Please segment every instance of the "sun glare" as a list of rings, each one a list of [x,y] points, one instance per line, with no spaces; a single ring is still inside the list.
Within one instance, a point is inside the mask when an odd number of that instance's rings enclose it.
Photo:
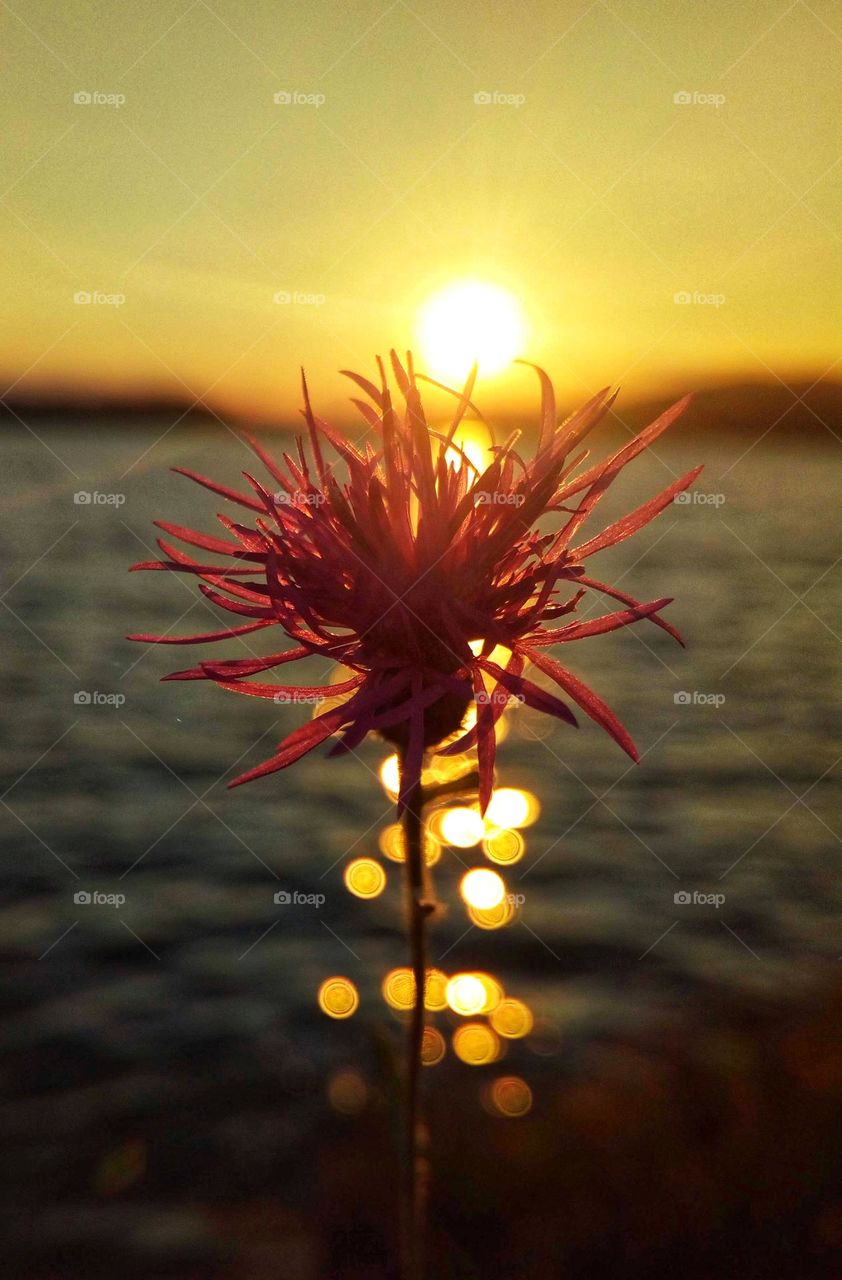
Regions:
[[[421,309],[418,328],[420,346],[426,372],[442,380],[458,382],[464,380],[474,362],[478,362],[480,374],[492,374],[500,371],[522,352],[525,338],[525,326],[519,302],[513,296],[497,286],[478,281],[466,281],[452,284],[430,298]]]

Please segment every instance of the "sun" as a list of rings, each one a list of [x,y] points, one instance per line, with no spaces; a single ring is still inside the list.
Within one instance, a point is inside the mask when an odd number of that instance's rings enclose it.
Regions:
[[[478,362],[480,375],[499,372],[522,352],[525,335],[525,326],[519,302],[509,293],[494,285],[479,281],[454,282],[431,297],[420,309],[418,325],[418,337],[426,371],[435,377],[448,381],[464,380],[474,362]]]

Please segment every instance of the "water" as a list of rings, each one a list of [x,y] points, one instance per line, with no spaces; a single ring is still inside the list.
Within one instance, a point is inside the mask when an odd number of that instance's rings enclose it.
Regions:
[[[4,1014],[6,1189],[17,1201],[56,1202],[49,1230],[62,1241],[81,1229],[60,1216],[64,1203],[101,1207],[98,1164],[139,1125],[159,1159],[139,1180],[150,1196],[180,1205],[186,1178],[193,1194],[247,1191],[287,1170],[324,1113],[324,1080],[337,1065],[369,1061],[381,1027],[395,1027],[378,993],[384,971],[404,961],[396,867],[383,897],[367,904],[348,897],[340,879],[348,854],[376,853],[376,834],[393,816],[375,773],[385,751],[374,744],[337,763],[314,753],[286,773],[228,793],[224,782],[265,757],[303,714],[194,683],[160,684],[160,675],[192,663],[196,648],[145,649],[121,639],[128,631],[209,631],[216,612],[174,575],[128,575],[130,562],[154,557],[154,517],[209,529],[220,503],[166,468],[183,464],[235,485],[247,452],[231,434],[99,422],[94,426],[41,422],[5,433],[3,561],[4,699],[9,715],[2,753]],[[434,932],[433,955],[447,969],[488,968],[573,1047],[644,1027],[695,993],[767,1004],[815,987],[838,972],[842,853],[837,808],[840,614],[833,440],[777,441],[773,432],[746,454],[747,441],[673,439],[633,466],[597,528],[700,460],[708,464],[696,490],[725,499],[673,507],[634,539],[593,561],[590,570],[646,599],[674,594],[669,616],[691,642],[685,652],[655,628],[642,626],[568,647],[565,660],[619,712],[645,757],[638,769],[588,720],[578,732],[518,713],[500,756],[499,782],[532,790],[543,805],[524,860],[507,874],[510,888],[525,898],[519,922],[499,934],[470,930],[455,890],[461,865],[446,854],[436,878],[449,910]],[[330,973],[344,973],[359,985],[362,1009],[350,1023],[330,1024],[315,1008],[316,987]],[[202,1232],[167,1217],[166,1249],[203,1252]],[[538,1082],[548,1062],[517,1045],[507,1066]],[[278,888],[325,894],[322,907],[276,907]],[[126,895],[121,907],[74,903],[78,891]],[[446,1061],[435,1087],[471,1072]],[[675,900],[676,893],[725,895],[720,904]],[[198,1166],[172,1134],[203,1150]],[[113,496],[75,504],[76,491]],[[113,699],[79,704],[79,690]],[[248,652],[234,640],[213,652]]]

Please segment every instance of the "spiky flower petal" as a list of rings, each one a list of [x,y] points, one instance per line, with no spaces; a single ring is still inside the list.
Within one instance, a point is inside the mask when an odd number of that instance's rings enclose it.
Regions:
[[[296,647],[264,657],[206,662],[164,678],[174,680],[210,679],[224,689],[263,698],[348,695],[347,699],[291,732],[271,758],[231,782],[232,787],[284,768],[338,733],[332,756],[354,748],[372,731],[396,744],[401,758],[400,809],[420,780],[424,753],[434,747],[451,753],[477,748],[481,808],[484,812],[493,785],[496,722],[511,699],[575,725],[572,702],[606,730],[635,761],[638,757],[632,738],[609,707],[546,649],[620,628],[646,618],[680,641],[677,631],[660,615],[670,598],[643,602],[585,573],[586,558],[629,537],[665,509],[699,475],[697,467],[631,513],[581,542],[580,531],[619,472],[679,418],[690,398],[679,401],[610,458],[579,471],[587,455],[578,447],[609,410],[614,398],[607,387],[558,427],[551,381],[541,369],[542,421],[537,451],[526,463],[515,450],[519,432],[494,450],[491,462],[481,473],[454,443],[459,426],[472,404],[475,370],[463,390],[446,434],[429,427],[410,355],[404,366],[392,352],[392,370],[403,404],[399,414],[381,361],[379,387],[356,373],[347,373],[368,398],[354,401],[377,442],[361,451],[314,414],[303,379],[310,457],[299,439],[296,459],[285,453],[282,467],[253,438],[248,440],[270,476],[274,489],[244,472],[252,493],[242,493],[179,467],[175,469],[248,513],[248,524],[218,515],[228,539],[157,521],[165,534],[200,551],[199,559],[160,538],[164,559],[132,567],[193,574],[206,598],[241,619],[234,627],[214,633],[180,637],[137,635],[131,639],[164,644],[205,643],[280,626]],[[303,687],[250,679],[310,655],[331,658],[354,674],[342,684]],[[570,619],[587,590],[602,593],[623,606],[592,620]],[[523,673],[532,662],[565,696],[551,694]],[[458,732],[472,701],[477,711],[475,726],[442,749],[441,743]],[[563,517],[556,532],[543,532],[535,525],[550,512]],[[322,446],[329,445],[344,463],[344,481],[326,459]],[[491,657],[500,648],[508,655],[502,664]]]

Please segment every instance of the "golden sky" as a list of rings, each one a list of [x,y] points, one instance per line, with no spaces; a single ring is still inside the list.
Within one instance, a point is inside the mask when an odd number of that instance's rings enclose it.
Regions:
[[[417,345],[419,308],[440,288],[465,278],[497,285],[518,300],[526,325],[521,354],[546,365],[564,394],[576,398],[609,381],[641,394],[696,386],[714,379],[820,376],[837,358],[839,309],[842,10],[829,0],[759,0],[755,3],[622,0],[540,3],[370,0],[354,3],[204,0],[114,4],[90,0],[12,0],[0,8],[5,109],[1,188],[3,382],[19,397],[51,385],[126,393],[147,389],[206,400],[225,410],[291,420],[299,404],[297,368],[306,365],[319,407],[334,412],[347,394],[337,368],[370,369],[374,352]],[[508,369],[485,378],[485,393],[506,409],[535,404],[530,371]]]

